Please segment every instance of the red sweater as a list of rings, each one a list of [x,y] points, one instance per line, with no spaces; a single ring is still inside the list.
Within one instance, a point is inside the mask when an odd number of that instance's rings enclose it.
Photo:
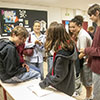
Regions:
[[[20,63],[24,63],[23,52],[25,44],[21,44],[23,45],[20,45],[16,47],[20,58]]]
[[[85,50],[85,54],[89,56],[89,59],[88,64],[90,68],[91,66],[91,70],[96,73],[99,74],[100,74],[100,25],[98,28],[97,26],[96,32],[94,36],[93,42],[91,47],[86,48]]]

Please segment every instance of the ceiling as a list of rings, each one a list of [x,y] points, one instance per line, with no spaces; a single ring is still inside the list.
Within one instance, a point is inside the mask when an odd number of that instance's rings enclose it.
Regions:
[[[95,3],[99,3],[100,5],[100,0],[0,0],[0,2],[11,3],[22,4],[29,5],[38,6],[42,6],[49,7],[47,6],[58,7],[69,8],[76,9],[87,10],[89,6],[90,5]]]

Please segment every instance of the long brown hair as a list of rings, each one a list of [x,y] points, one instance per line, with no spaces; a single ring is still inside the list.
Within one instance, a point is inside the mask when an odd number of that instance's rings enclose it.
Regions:
[[[47,53],[51,51],[50,50],[54,49],[55,53],[56,51],[57,53],[59,46],[63,49],[66,49],[73,50],[73,42],[70,37],[70,36],[66,31],[66,29],[65,29],[63,24],[58,24],[58,23],[54,25],[49,27],[49,29],[47,31],[47,36],[46,40],[45,47]]]

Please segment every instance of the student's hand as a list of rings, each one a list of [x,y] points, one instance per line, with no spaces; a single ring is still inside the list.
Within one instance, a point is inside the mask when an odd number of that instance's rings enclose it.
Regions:
[[[79,50],[80,53],[84,53],[84,50],[86,49],[83,48]]]
[[[29,66],[25,63],[23,63],[22,66],[26,68],[27,72],[29,72]]]
[[[87,57],[86,62],[88,62],[88,58]]]
[[[79,59],[81,59],[86,55],[84,53],[80,53],[79,55]]]
[[[45,90],[46,86],[44,82],[40,82],[39,85],[43,90],[44,88]]]
[[[36,39],[35,44],[37,44],[41,46],[42,45],[41,41],[37,40]]]

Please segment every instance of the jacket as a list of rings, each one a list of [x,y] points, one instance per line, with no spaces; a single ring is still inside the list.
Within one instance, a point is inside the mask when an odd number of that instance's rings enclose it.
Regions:
[[[31,35],[31,43],[28,42],[29,36],[27,39],[25,43],[25,48],[35,47],[34,48],[34,52],[33,56],[29,56],[31,57],[27,56],[25,58],[25,60],[31,63],[43,63],[43,58],[44,48],[44,44],[46,39],[46,35],[40,34],[41,35],[37,38],[34,32],[34,31],[30,33]],[[41,41],[42,45],[40,47],[37,43],[35,46],[35,41],[37,40]]]
[[[16,47],[14,43],[10,41],[0,40],[0,79],[3,81],[9,79],[14,76],[17,75],[21,74],[25,72],[26,72],[26,68],[21,66],[19,57],[18,53],[16,49]]]
[[[93,41],[92,46],[85,49],[84,52],[85,54],[89,56],[88,65],[94,73],[100,74],[100,25],[99,27],[97,27],[95,35],[94,33],[94,37]]]
[[[50,71],[44,80],[43,83],[45,83],[46,86],[49,86],[50,85],[54,87],[58,90],[63,92],[69,95],[72,95],[75,90],[75,81],[74,68],[75,60],[77,59],[77,55],[76,50],[75,48],[71,53],[71,51],[65,50],[61,49],[63,50],[59,50],[56,55],[55,58],[53,65],[54,73],[53,77],[52,74],[52,70]]]

